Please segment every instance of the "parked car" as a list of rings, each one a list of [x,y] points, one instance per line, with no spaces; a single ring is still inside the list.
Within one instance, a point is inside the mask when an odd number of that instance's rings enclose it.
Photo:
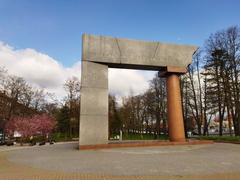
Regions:
[[[9,140],[11,139],[7,140],[6,140],[5,144],[8,146],[13,146],[14,144],[14,140]]]
[[[30,144],[31,146],[35,146],[36,145],[36,141],[31,141]]]
[[[44,141],[40,142],[39,141],[39,146],[45,145],[47,143]]]
[[[5,138],[4,134],[0,132],[0,145],[5,145]]]

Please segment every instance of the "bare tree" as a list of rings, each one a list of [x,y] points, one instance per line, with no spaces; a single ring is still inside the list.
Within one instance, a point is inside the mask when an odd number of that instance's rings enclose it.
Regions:
[[[219,134],[222,135],[223,127],[223,122],[226,112],[228,117],[229,123],[229,128],[231,132],[231,118],[233,121],[235,135],[239,135],[240,125],[240,114],[239,116],[240,108],[240,98],[239,75],[239,69],[240,61],[239,57],[240,51],[240,32],[239,28],[235,26],[236,27],[231,27],[225,30],[219,31],[211,35],[208,40],[206,44],[206,57],[207,61],[205,67],[205,68],[208,73],[208,80],[212,85],[209,91],[210,95],[212,92],[212,104],[215,104],[218,109],[217,115],[219,120]]]
[[[202,133],[203,115],[203,111],[202,88],[200,72],[201,66],[200,67],[201,57],[201,53],[199,50],[195,55],[193,59],[193,63],[188,67],[187,81],[188,81],[187,97],[187,101],[189,102],[186,102],[190,108],[191,113],[193,118],[196,122],[198,131],[198,134],[201,135]]]
[[[64,87],[67,92],[67,96],[66,103],[69,107],[70,111],[70,127],[69,132],[70,136],[75,135],[77,135],[79,131],[78,130],[79,123],[80,105],[80,80],[76,77],[72,77],[65,82]]]

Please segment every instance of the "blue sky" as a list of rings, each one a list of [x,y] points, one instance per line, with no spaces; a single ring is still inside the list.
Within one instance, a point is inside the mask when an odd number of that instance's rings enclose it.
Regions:
[[[81,33],[87,33],[145,40],[152,40],[183,44],[191,44],[201,46],[211,33],[233,25],[239,25],[240,21],[240,0],[155,0],[88,0],[84,1],[70,0],[41,0],[37,1],[23,0],[0,0],[0,41],[8,44],[18,49],[31,48],[48,55],[61,62],[64,66],[69,67],[81,59]]]
[[[240,21],[240,0],[84,0],[7,0],[0,0],[0,67],[5,67],[8,71],[8,73],[22,77],[30,84],[54,94],[59,100],[67,95],[63,88],[64,82],[73,76],[81,78],[81,35],[85,33],[135,39],[155,41],[202,46],[210,34],[233,25],[239,25]],[[122,96],[128,96],[131,91],[135,94],[140,94],[146,91],[149,86],[149,82],[153,77],[155,72],[117,69],[109,69],[109,89],[111,94],[115,94],[120,100]]]

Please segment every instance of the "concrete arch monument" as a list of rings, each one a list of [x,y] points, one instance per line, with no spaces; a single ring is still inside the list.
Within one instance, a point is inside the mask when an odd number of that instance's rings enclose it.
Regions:
[[[181,142],[185,140],[184,128],[181,101],[179,81],[179,75],[186,73],[186,68],[192,61],[192,56],[197,49],[195,46],[169,44],[157,42],[150,42],[117,38],[84,34],[82,37],[82,65],[81,88],[81,97],[80,124],[79,145],[80,149],[89,146],[108,144],[108,68],[121,68],[130,69],[153,70],[161,71],[161,75],[167,78],[167,99],[169,136],[171,141]]]

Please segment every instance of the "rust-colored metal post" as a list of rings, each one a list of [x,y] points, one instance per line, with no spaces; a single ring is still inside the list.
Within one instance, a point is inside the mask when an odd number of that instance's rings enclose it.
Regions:
[[[167,76],[167,98],[168,118],[168,128],[170,141],[181,142],[186,141],[185,136],[183,118],[182,107],[181,102],[180,85],[179,78],[178,74],[174,73],[169,73]]]

